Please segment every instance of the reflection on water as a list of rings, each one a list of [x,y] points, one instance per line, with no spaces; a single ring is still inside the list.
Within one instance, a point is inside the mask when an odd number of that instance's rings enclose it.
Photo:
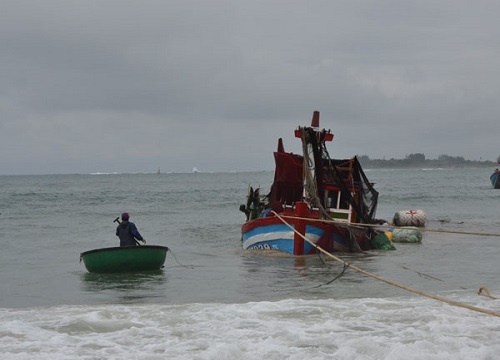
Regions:
[[[165,296],[165,287],[167,280],[167,275],[161,270],[151,272],[125,273],[106,274],[90,273],[85,273],[81,275],[81,290],[88,293],[92,293],[105,297],[107,302],[115,302],[118,300],[122,303],[137,303],[142,302],[146,299],[156,298]]]
[[[110,289],[121,290],[127,291],[137,289],[145,289],[162,284],[166,282],[166,276],[163,271],[159,270],[160,271],[149,272],[127,273],[113,273],[109,274],[85,273],[81,276],[83,288],[87,291],[94,291]]]
[[[350,298],[387,296],[389,286],[353,269],[336,260],[322,254],[299,256],[292,256],[288,254],[264,251],[246,252],[242,257],[242,265],[245,272],[245,280],[248,286],[245,290],[249,294],[253,288],[260,290],[264,287],[278,297],[290,297],[313,298],[321,297],[338,298]],[[392,253],[381,251],[379,252],[347,253],[335,253],[334,256],[369,273],[380,275]]]

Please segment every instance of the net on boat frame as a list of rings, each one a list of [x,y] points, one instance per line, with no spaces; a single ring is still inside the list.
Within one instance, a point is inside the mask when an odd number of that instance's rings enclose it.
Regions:
[[[325,144],[324,137],[326,132],[324,129],[320,132],[309,127],[301,128],[303,134],[302,138],[304,162],[303,170],[305,179],[304,190],[305,195],[311,206],[319,208],[323,218],[331,218],[325,208],[324,200],[318,194],[323,194],[325,185],[333,185],[339,188],[341,193],[342,198],[348,202],[356,212],[358,218],[358,222],[369,224],[377,222],[375,216],[378,200],[378,192],[374,189],[373,184],[369,182],[357,158],[341,160],[335,159],[331,159]],[[349,168],[348,173],[342,172],[341,168]],[[353,189],[357,195],[358,201],[353,196]]]

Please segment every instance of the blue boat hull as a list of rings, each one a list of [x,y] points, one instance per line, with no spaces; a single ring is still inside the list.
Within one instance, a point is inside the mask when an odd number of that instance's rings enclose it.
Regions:
[[[294,231],[290,229],[287,225],[281,223],[279,224],[270,224],[256,227],[242,234],[243,248],[250,250],[273,250],[285,252],[290,254],[294,254]],[[324,230],[311,225],[307,225],[305,235],[311,242],[316,243],[324,232]],[[313,248],[310,243],[306,242],[304,245],[304,253],[306,254],[310,252]]]
[[[314,244],[329,252],[353,252],[353,240],[351,236],[356,239],[357,246],[363,250],[370,250],[369,242],[370,238],[366,229],[359,229],[349,226],[349,231],[344,227],[336,225],[319,222],[315,218],[310,221],[306,221],[304,236],[310,241],[304,241],[302,255],[317,253]],[[297,254],[294,248],[295,244],[295,231],[285,224],[278,217],[274,217],[259,218],[245,223],[242,227],[242,245],[243,249],[254,250],[273,250],[287,253],[292,255]],[[296,225],[294,219],[288,219],[292,228],[296,230]]]
[[[500,172],[496,171],[490,176],[490,178],[491,182],[494,189],[500,189]]]

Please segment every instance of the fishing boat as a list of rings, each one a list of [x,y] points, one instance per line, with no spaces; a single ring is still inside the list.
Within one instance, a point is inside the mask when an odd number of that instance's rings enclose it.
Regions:
[[[496,169],[490,177],[490,180],[494,189],[500,189],[500,170],[498,169]]]
[[[96,249],[87,251],[80,254],[80,262],[83,262],[87,270],[92,273],[112,273],[152,271],[159,270],[163,267],[168,249],[167,247],[155,245],[143,245],[141,246],[135,246],[113,247]]]
[[[317,252],[317,246],[329,252],[356,252],[378,248],[388,248],[387,244],[378,246],[375,238],[384,232],[375,230],[380,221],[375,218],[378,194],[373,185],[367,178],[357,158],[343,159],[330,159],[325,143],[333,140],[334,135],[331,131],[319,128],[320,113],[314,110],[311,125],[295,129],[295,137],[302,141],[302,155],[285,152],[282,139],[278,140],[277,150],[274,154],[275,164],[274,180],[269,193],[261,197],[260,188],[249,187],[246,204],[240,205],[240,210],[246,214],[246,220],[242,227],[242,248],[252,250],[275,250],[294,255],[304,255]]]

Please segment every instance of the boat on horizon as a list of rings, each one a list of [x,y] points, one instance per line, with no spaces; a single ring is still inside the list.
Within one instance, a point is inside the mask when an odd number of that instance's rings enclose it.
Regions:
[[[331,159],[324,143],[334,140],[332,131],[319,128],[319,112],[314,110],[311,125],[295,129],[295,137],[301,139],[303,151],[302,155],[285,152],[282,139],[278,139],[278,149],[274,152],[275,164],[274,181],[268,194],[261,197],[260,188],[249,187],[246,204],[240,205],[240,210],[246,214],[246,220],[241,229],[243,249],[256,250],[275,250],[294,255],[305,255],[317,252],[316,245],[329,252],[356,252],[378,248],[388,249],[392,247],[388,238],[382,241],[383,245],[378,245],[377,235],[385,236],[383,231],[376,230],[376,225],[382,224],[375,216],[378,199],[378,193],[363,171],[357,157],[346,159]]]
[[[155,245],[141,245],[139,246],[127,246],[102,248],[86,251],[80,254],[80,262],[83,262],[87,270],[92,273],[113,273],[136,272],[156,271],[163,268],[166,257],[168,251],[168,247]]]

